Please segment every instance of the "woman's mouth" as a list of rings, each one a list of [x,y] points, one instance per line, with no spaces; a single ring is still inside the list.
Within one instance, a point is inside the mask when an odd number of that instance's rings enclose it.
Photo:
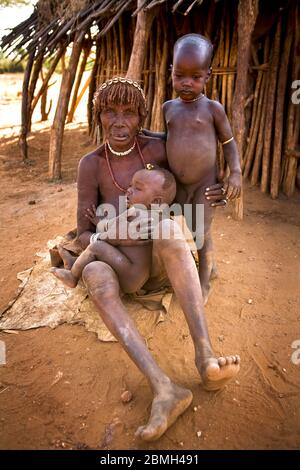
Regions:
[[[122,134],[115,134],[111,136],[113,137],[113,139],[117,141],[123,141],[129,138],[127,137],[129,136]]]

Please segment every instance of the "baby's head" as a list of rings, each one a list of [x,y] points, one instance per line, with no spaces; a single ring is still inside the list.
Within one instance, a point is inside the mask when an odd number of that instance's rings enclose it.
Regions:
[[[127,200],[129,205],[143,204],[148,208],[150,208],[151,204],[171,204],[175,197],[176,193],[176,182],[174,177],[170,172],[165,169],[148,164],[147,167],[152,169],[146,169],[138,170],[132,177],[131,183],[126,193]]]
[[[206,37],[196,34],[188,34],[181,37],[176,41],[174,48],[172,75],[173,87],[183,101],[191,101],[198,97],[202,92],[206,83],[210,77],[211,73],[211,64],[213,49],[212,43]]]

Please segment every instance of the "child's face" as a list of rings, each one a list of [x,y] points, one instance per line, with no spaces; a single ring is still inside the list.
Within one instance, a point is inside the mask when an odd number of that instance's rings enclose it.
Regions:
[[[145,170],[141,170],[136,172],[133,176],[131,183],[126,193],[127,200],[129,205],[133,205],[142,204],[148,207],[152,204],[160,202],[161,196],[161,192],[162,186],[164,182],[164,176],[154,171]]]
[[[207,65],[207,59],[201,51],[197,47],[193,47],[189,47],[181,48],[175,53],[172,71],[172,75],[173,87],[180,98],[186,101],[191,101],[199,96],[203,91],[205,85],[209,78],[211,73],[210,69]]]

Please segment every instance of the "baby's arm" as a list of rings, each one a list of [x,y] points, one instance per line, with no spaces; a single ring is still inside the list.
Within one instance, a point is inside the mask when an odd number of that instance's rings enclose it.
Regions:
[[[224,190],[225,188],[227,198],[232,200],[240,196],[242,181],[240,162],[237,146],[234,139],[229,121],[222,105],[216,101],[212,101],[213,116],[215,128],[219,139],[223,146],[224,157],[229,167],[230,171],[229,177],[224,179]]]

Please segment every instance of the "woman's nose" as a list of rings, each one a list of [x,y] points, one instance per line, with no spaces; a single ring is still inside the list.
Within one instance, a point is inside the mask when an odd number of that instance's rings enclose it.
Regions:
[[[114,121],[114,125],[118,127],[123,127],[124,125],[124,116],[121,114],[116,114]]]

